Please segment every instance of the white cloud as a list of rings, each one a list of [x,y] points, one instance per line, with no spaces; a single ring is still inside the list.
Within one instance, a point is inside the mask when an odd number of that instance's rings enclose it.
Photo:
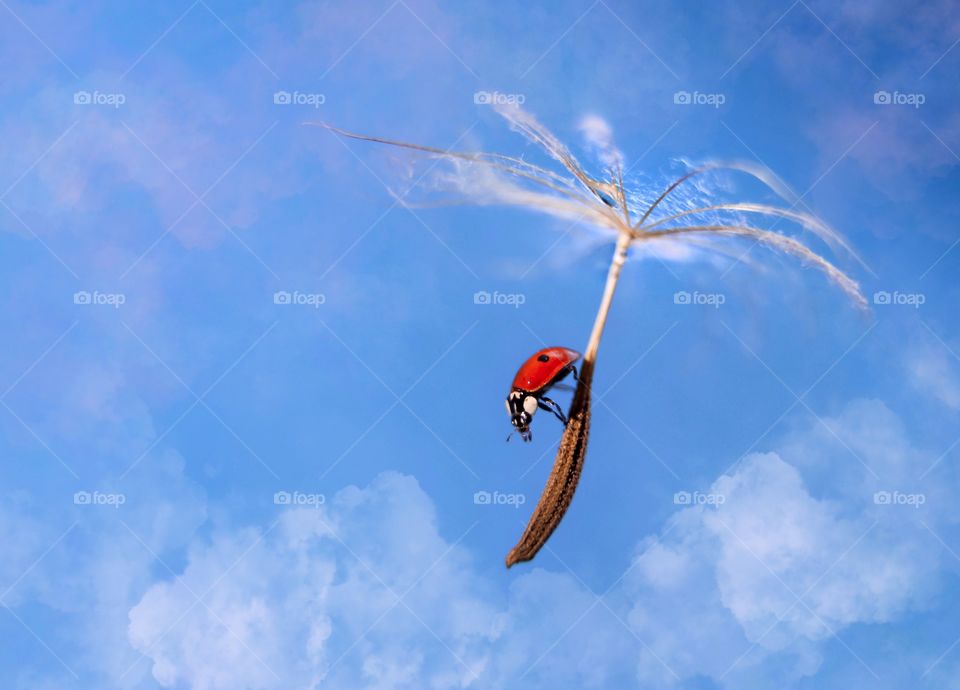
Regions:
[[[166,687],[182,684],[202,690],[279,687],[314,687],[322,681],[343,687],[460,687],[487,664],[486,649],[496,635],[496,612],[482,595],[486,588],[472,572],[464,550],[439,537],[433,507],[414,479],[387,472],[366,489],[349,488],[339,493],[328,507],[286,510],[272,529],[217,534],[210,543],[194,547],[182,577],[154,585],[130,613],[129,639],[134,647],[152,658],[154,678]],[[198,605],[196,596],[209,592]]]
[[[508,593],[501,592],[474,566],[465,549],[439,536],[433,504],[413,478],[384,472],[368,488],[347,488],[321,508],[287,510],[273,528],[221,533],[192,549],[182,576],[154,584],[130,612],[129,639],[134,648],[151,658],[153,678],[164,687],[190,687],[200,690],[307,687],[423,688],[508,687],[522,677],[529,687],[556,687],[573,681],[580,687],[607,687],[613,680],[632,676],[633,636],[573,576],[535,569],[515,579]],[[209,591],[198,605],[195,597]]]
[[[610,167],[622,166],[624,158],[622,152],[614,145],[612,128],[608,122],[599,116],[591,114],[583,117],[579,122],[578,126],[587,144],[596,154],[604,165]]]
[[[935,522],[935,512],[904,505],[875,505],[872,493],[888,479],[888,489],[907,491],[894,477],[904,477],[917,452],[906,443],[897,419],[879,402],[856,401],[837,419],[824,422],[840,429],[844,443],[823,434],[819,424],[787,444],[787,455],[805,454],[809,463],[847,466],[857,478],[843,500],[815,496],[798,469],[776,453],[754,454],[744,459],[734,471],[717,479],[708,491],[726,498],[717,508],[691,507],[675,515],[661,537],[650,541],[637,559],[627,585],[634,606],[629,618],[641,637],[649,640],[653,652],[641,658],[641,675],[652,683],[669,683],[661,659],[683,679],[703,675],[732,687],[760,684],[775,660],[780,678],[796,679],[817,673],[826,642],[846,628],[857,623],[882,623],[898,619],[906,612],[927,606],[937,584],[941,549],[918,520]],[[882,472],[877,480],[848,453],[859,450]],[[872,444],[879,452],[883,441],[887,458],[867,451]],[[817,477],[817,468],[807,464],[808,474]]]
[[[83,523],[62,548],[53,551],[9,600],[16,605],[31,596],[73,620],[83,636],[83,666],[116,687],[151,686],[217,689],[316,687],[420,688],[577,687],[630,687],[636,684],[669,687],[705,676],[726,687],[788,686],[819,673],[835,632],[844,635],[850,626],[902,621],[908,612],[925,609],[938,584],[942,548],[917,521],[943,530],[949,517],[942,494],[927,486],[927,506],[876,506],[872,493],[881,488],[917,491],[905,482],[930,460],[912,445],[897,417],[878,401],[855,401],[833,418],[788,437],[774,453],[751,455],[708,489],[726,500],[717,508],[693,507],[676,512],[659,534],[644,540],[625,580],[600,603],[573,575],[536,569],[511,577],[505,590],[473,562],[466,548],[440,533],[433,503],[413,478],[386,472],[365,488],[347,487],[318,509],[283,509],[276,522],[240,530],[220,525],[188,547],[176,575],[159,571],[154,552],[172,564],[206,516],[197,488],[183,478],[183,462],[172,455],[150,461],[148,472],[132,474],[127,503],[120,512],[82,512]],[[850,453],[860,455],[881,477],[876,480]],[[116,521],[119,516],[136,532],[136,538]],[[33,546],[17,559],[32,561]],[[868,664],[883,663],[860,650]],[[831,646],[845,662],[848,651]]]
[[[960,376],[956,362],[945,348],[940,344],[917,345],[908,352],[906,363],[909,379],[914,388],[926,395],[933,397],[951,410],[960,410]]]
[[[555,687],[575,679],[580,688],[636,682],[667,686],[703,675],[730,687],[783,680],[787,685],[818,672],[832,636],[856,624],[890,622],[927,605],[939,579],[940,548],[921,528],[918,518],[938,525],[936,509],[874,504],[875,481],[848,453],[863,453],[893,485],[912,471],[915,454],[894,415],[879,402],[857,401],[828,423],[843,435],[843,445],[818,424],[786,441],[782,453],[753,454],[708,489],[726,498],[718,508],[691,507],[675,514],[659,537],[646,539],[625,581],[601,603],[572,575],[534,570],[514,580],[506,601],[476,569],[464,549],[440,537],[432,503],[413,479],[388,472],[366,489],[348,488],[320,510],[291,510],[272,529],[224,533],[192,549],[182,578],[153,585],[130,614],[130,642],[151,659],[157,682],[211,690],[222,688],[312,687],[320,681],[342,687],[500,687],[522,676],[529,687]],[[860,478],[844,496],[817,496],[803,475],[819,480],[818,465],[855,464]],[[195,595],[211,589],[204,605],[192,606]],[[396,596],[409,590],[405,603],[395,606]],[[794,465],[784,457],[805,457]]]

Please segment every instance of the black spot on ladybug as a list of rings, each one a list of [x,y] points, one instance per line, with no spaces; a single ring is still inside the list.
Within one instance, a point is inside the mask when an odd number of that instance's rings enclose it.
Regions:
[[[538,361],[543,362],[548,362],[550,359],[548,355],[544,354],[543,354],[538,357]]]

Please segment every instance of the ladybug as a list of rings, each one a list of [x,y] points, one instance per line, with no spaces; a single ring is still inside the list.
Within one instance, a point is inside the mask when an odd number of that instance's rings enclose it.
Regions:
[[[534,353],[519,369],[513,381],[510,393],[506,399],[506,407],[512,423],[524,441],[529,441],[533,438],[529,428],[533,416],[538,408],[550,411],[566,426],[567,419],[559,405],[544,394],[571,373],[578,380],[577,372],[574,363],[582,357],[579,352],[563,347],[549,347]]]

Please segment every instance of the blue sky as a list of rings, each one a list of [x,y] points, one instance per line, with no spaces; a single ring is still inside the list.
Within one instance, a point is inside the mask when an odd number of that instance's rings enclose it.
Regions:
[[[960,593],[957,482],[960,388],[958,201],[960,14],[945,0],[910,9],[892,2],[669,3],[583,2],[535,3],[330,2],[34,3],[0,1],[0,268],[0,431],[4,461],[0,466],[0,667],[11,688],[626,687],[947,688],[960,671],[955,612]],[[630,257],[597,361],[593,428],[584,476],[569,514],[536,561],[507,570],[502,565],[544,483],[561,427],[546,416],[535,421],[533,444],[503,442],[510,427],[501,401],[518,364],[544,342],[582,349],[599,299],[613,241],[597,230],[511,208],[454,206],[408,209],[394,200],[424,171],[397,151],[337,138],[306,120],[437,146],[546,159],[474,96],[482,90],[513,97],[599,171],[578,124],[592,115],[610,124],[633,190],[650,191],[694,161],[741,159],[765,164],[802,196],[804,207],[842,232],[866,263],[827,254],[860,283],[872,310],[863,315],[815,269],[740,243],[732,256]],[[733,174],[713,181],[715,193],[769,203],[770,194]],[[675,303],[677,292],[723,297],[720,306]],[[521,305],[475,304],[479,291],[509,295]],[[475,503],[476,492],[498,492],[501,504]]]

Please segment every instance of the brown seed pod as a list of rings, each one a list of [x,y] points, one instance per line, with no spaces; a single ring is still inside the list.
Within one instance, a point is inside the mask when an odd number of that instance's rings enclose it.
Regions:
[[[590,392],[593,368],[592,363],[584,363],[569,414],[569,420],[563,434],[550,476],[525,530],[517,544],[511,549],[506,558],[506,564],[508,568],[517,563],[532,560],[559,524],[570,505],[580,477],[585,459],[590,425]]]

